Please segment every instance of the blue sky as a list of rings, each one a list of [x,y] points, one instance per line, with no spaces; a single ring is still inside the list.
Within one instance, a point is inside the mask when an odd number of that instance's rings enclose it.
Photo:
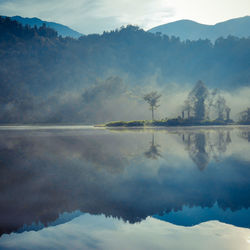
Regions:
[[[123,25],[130,24],[135,24],[145,29],[148,29],[158,25],[181,19],[189,19],[208,24],[212,24],[229,19],[242,16],[250,15],[250,0],[170,0],[0,0],[0,14],[9,16],[18,15],[26,17],[38,17],[47,21],[53,21],[67,25],[85,34],[92,33],[99,33],[103,31],[118,28]]]

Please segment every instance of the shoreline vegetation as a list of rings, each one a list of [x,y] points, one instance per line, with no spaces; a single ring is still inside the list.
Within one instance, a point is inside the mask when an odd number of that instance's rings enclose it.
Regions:
[[[227,121],[213,120],[209,120],[199,121],[191,119],[173,118],[173,119],[153,120],[144,120],[124,121],[112,121],[107,123],[103,125],[99,125],[97,126],[112,127],[161,127],[161,126],[165,127],[180,126],[215,126],[236,125],[250,125],[250,124],[237,123],[232,120]]]

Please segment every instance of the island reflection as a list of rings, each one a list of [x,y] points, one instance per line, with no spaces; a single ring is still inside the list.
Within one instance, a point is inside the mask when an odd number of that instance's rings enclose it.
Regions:
[[[18,231],[26,225],[37,224],[41,223],[46,226],[58,219],[59,215],[68,212],[79,211],[83,213],[98,214],[115,217],[133,223],[143,220],[149,215],[162,214],[174,211],[182,211],[184,206],[192,207],[211,208],[216,204],[221,209],[235,211],[250,207],[250,160],[245,153],[250,149],[248,128],[236,129],[223,128],[209,129],[189,129],[110,131],[105,130],[67,131],[0,131],[0,159],[1,163],[0,174],[0,234]],[[246,221],[243,226],[249,227],[250,223]]]
[[[186,133],[182,135],[182,138],[190,157],[200,170],[204,170],[207,166],[212,158],[214,158],[217,162],[226,151],[227,147],[231,142],[230,131],[217,130],[215,135],[210,136],[212,134],[208,132],[204,132],[192,133],[193,132]]]

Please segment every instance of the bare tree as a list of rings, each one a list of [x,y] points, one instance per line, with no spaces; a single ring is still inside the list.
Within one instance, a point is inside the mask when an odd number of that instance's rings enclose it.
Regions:
[[[187,99],[184,104],[182,111],[182,118],[184,119],[186,116],[189,120],[190,119],[192,110],[191,101],[190,99]]]
[[[230,115],[231,109],[227,106],[225,110],[226,112],[226,120],[229,121],[230,119]]]
[[[151,92],[147,94],[142,98],[150,105],[150,109],[152,112],[152,120],[154,120],[154,110],[158,108],[161,105],[158,105],[159,99],[162,96],[156,92]]]

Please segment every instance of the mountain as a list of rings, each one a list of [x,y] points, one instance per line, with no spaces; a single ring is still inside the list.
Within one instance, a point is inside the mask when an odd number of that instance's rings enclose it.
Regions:
[[[9,18],[16,21],[24,25],[28,25],[32,27],[36,26],[35,25],[39,28],[40,27],[45,23],[47,27],[51,28],[57,31],[58,33],[58,35],[60,35],[63,37],[69,37],[78,38],[83,35],[82,34],[64,25],[53,22],[47,22],[35,17],[33,18],[24,18],[20,16],[14,16]]]
[[[237,18],[215,24],[216,25],[208,25],[202,24],[189,20],[181,20],[158,26],[151,29],[148,31],[153,33],[160,32],[165,35],[180,37],[182,41],[187,39],[192,40],[204,39],[208,39],[214,42],[217,38],[222,37],[226,37],[230,35],[238,37],[246,37],[246,38],[250,37],[250,16],[244,16],[246,17]]]

